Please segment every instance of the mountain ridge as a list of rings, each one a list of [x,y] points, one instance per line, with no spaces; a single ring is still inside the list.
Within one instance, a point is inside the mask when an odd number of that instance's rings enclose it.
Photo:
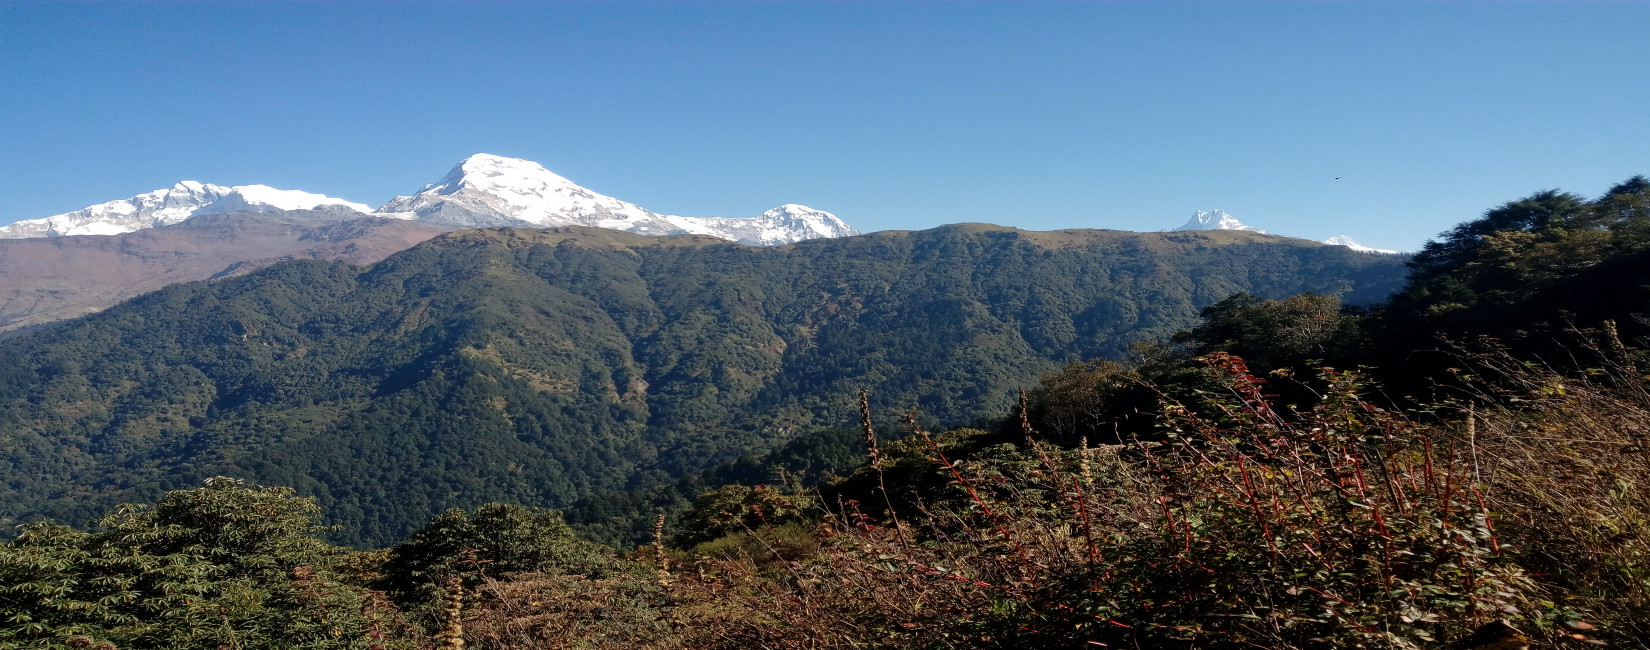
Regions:
[[[186,180],[165,188],[64,213],[36,219],[25,219],[0,227],[0,239],[12,239],[85,235],[111,235],[179,224],[195,216],[249,212],[282,212],[298,210],[319,210],[336,212],[341,217],[372,212],[368,206],[323,195],[294,190],[281,190],[263,185],[247,185],[228,187]]]
[[[531,161],[479,153],[461,160],[439,181],[425,185],[415,194],[393,198],[375,210],[366,205],[297,190],[281,190],[260,184],[227,187],[185,180],[174,186],[65,213],[0,226],[0,239],[84,235],[110,235],[178,224],[194,216],[229,213],[331,210],[341,218],[364,216],[425,221],[449,227],[589,225],[656,235],[703,234],[754,245],[775,245],[812,238],[849,236],[860,232],[833,214],[797,204],[784,204],[751,218],[687,217],[663,214],[583,188]]]

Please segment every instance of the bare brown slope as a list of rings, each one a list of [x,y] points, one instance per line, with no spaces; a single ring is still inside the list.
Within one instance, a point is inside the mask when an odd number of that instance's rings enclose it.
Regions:
[[[339,220],[336,215],[301,211],[272,215],[244,214],[203,216],[178,225],[110,236],[80,236],[0,240],[0,333],[100,311],[121,301],[174,283],[237,275],[290,259],[327,259],[367,265],[453,228],[413,221],[370,218]]]

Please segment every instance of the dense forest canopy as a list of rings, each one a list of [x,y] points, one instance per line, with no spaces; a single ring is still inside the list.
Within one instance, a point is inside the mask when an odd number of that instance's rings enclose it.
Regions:
[[[869,387],[877,410],[918,409],[941,422],[958,423],[996,416],[1043,373],[1079,358],[1121,358],[1132,343],[1161,339],[1196,322],[1199,310],[1239,291],[1277,299],[1306,291],[1338,294],[1353,302],[1377,301],[1402,283],[1402,260],[1303,241],[1242,232],[1132,233],[1112,231],[1028,232],[968,223],[918,232],[891,232],[772,248],[738,246],[706,237],[652,238],[596,229],[467,231],[445,235],[367,268],[315,261],[285,263],[238,278],[172,286],[86,318],[0,342],[1,522],[47,516],[81,524],[119,501],[147,501],[217,474],[290,487],[318,499],[342,542],[387,544],[442,510],[500,501],[559,507],[599,491],[665,484],[809,431],[852,425],[854,391]]]

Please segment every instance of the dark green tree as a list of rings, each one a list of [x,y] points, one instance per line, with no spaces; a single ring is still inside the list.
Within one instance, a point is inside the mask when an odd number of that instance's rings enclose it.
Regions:
[[[0,647],[35,648],[83,647],[91,642],[109,642],[122,649],[208,647],[308,648],[353,648],[390,647],[383,632],[399,624],[390,609],[376,605],[367,590],[341,583],[331,570],[344,551],[316,538],[318,513],[313,500],[295,497],[289,488],[264,488],[218,477],[199,489],[172,492],[154,506],[124,506],[101,521],[102,532],[87,533],[45,522],[24,525],[20,535],[0,549]]]
[[[1344,358],[1358,336],[1357,318],[1344,312],[1341,303],[1335,296],[1306,293],[1279,300],[1267,300],[1248,294],[1237,294],[1202,310],[1204,322],[1175,336],[1175,341],[1189,347],[1192,355],[1201,355],[1216,351],[1224,351],[1243,357],[1254,370],[1268,370],[1286,368],[1299,369],[1310,361],[1328,362]]]
[[[501,577],[515,573],[546,572],[602,577],[619,569],[608,549],[580,539],[558,511],[497,503],[480,506],[471,513],[457,508],[440,514],[406,541],[392,548],[385,566],[384,585],[397,600],[412,605],[433,603],[443,582],[457,575],[472,585],[486,577]]]

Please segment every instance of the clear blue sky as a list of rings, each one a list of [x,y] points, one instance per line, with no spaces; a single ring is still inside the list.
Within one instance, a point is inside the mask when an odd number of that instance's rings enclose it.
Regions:
[[[1650,3],[1090,3],[880,2],[436,3],[368,2],[72,3],[0,2],[0,223],[58,213],[191,179],[228,185],[254,183],[318,192],[375,205],[435,180],[469,153],[486,152],[532,159],[586,187],[662,212],[696,216],[750,216],[787,201],[833,211],[864,230],[923,228],[958,221],[984,221],[1032,229],[1083,227],[1155,230],[1181,225],[1196,209],[1222,209],[1271,232],[1316,238],[1345,233],[1374,246],[1406,249],[1499,203],[1552,187],[1592,196],[1636,173],[1650,174]]]

